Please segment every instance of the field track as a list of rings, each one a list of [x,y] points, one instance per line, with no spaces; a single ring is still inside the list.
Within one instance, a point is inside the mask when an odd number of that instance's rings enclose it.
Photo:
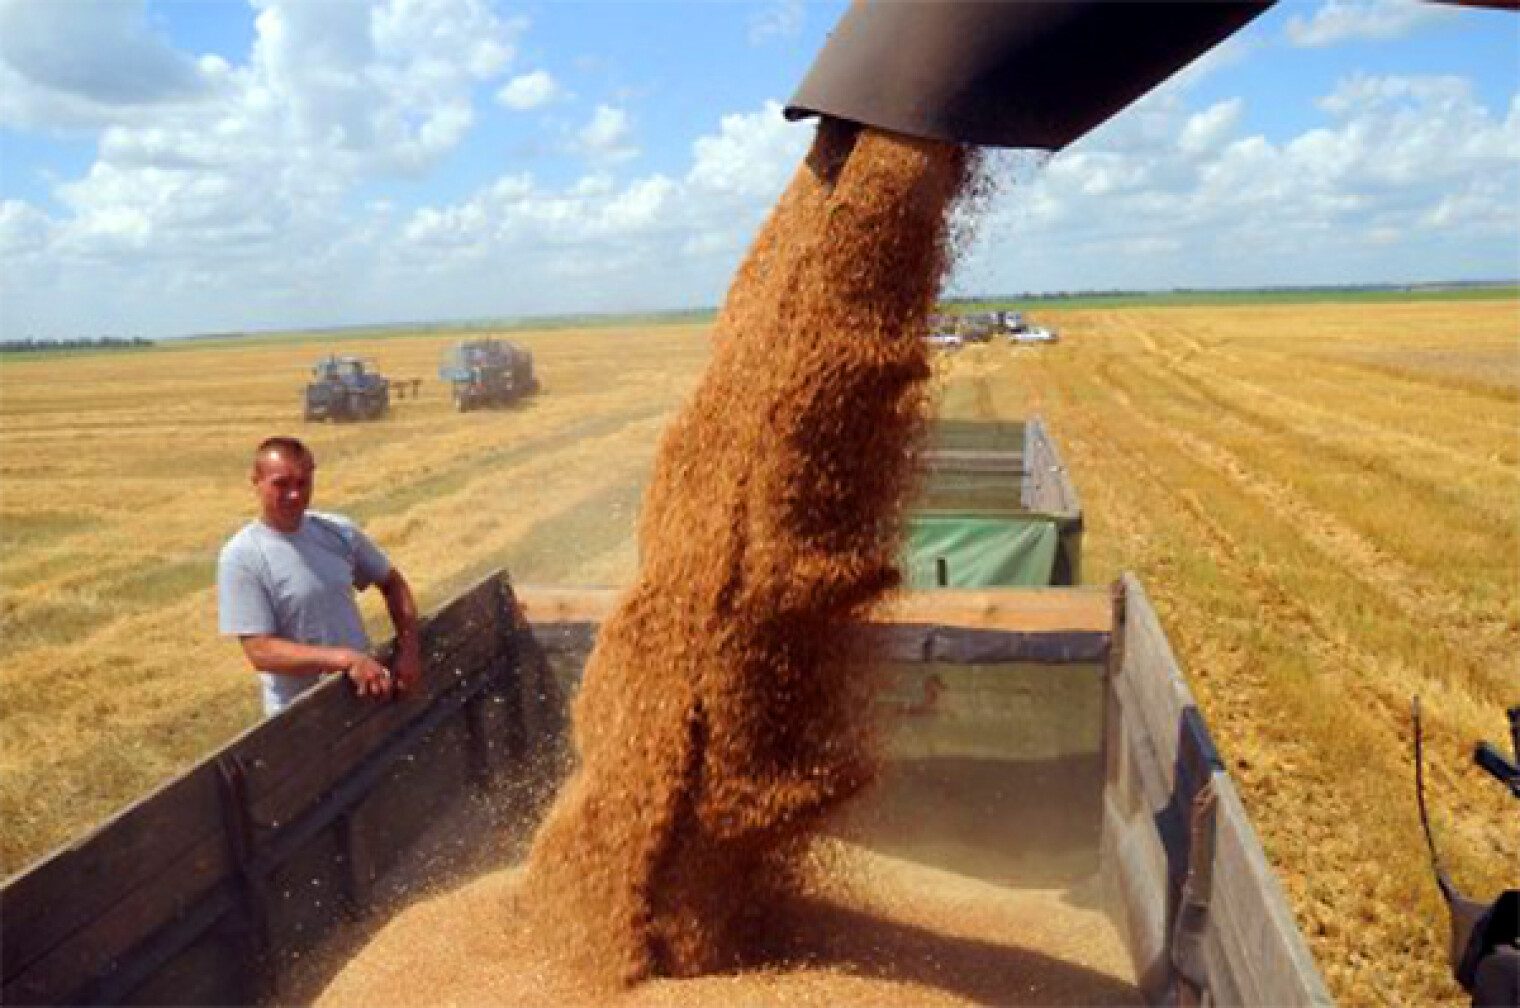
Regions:
[[[1501,788],[1469,764],[1474,741],[1504,738],[1503,706],[1520,702],[1520,307],[1506,301],[1094,309],[1035,313],[1064,337],[1055,347],[972,346],[940,358],[940,412],[953,417],[1045,418],[1081,495],[1087,520],[1083,567],[1092,582],[1135,570],[1150,592],[1332,991],[1343,1004],[1463,1003],[1443,966],[1442,911],[1429,878],[1411,788],[1409,697],[1422,696],[1433,825],[1458,883],[1482,897],[1515,880],[1520,840]],[[619,584],[634,570],[633,523],[658,434],[708,357],[704,330],[685,326],[528,333],[545,390],[512,410],[454,414],[434,373],[448,334],[394,335],[321,344],[253,341],[0,364],[0,700],[0,813],[4,870],[13,872],[214,749],[257,717],[255,693],[235,646],[215,636],[214,561],[221,542],[252,514],[247,452],[272,432],[306,436],[320,458],[316,506],[359,517],[433,605],[502,564],[522,583]],[[303,425],[297,396],[309,361],[330,350],[371,356],[391,378],[424,378],[423,393],[376,424]],[[383,627],[378,598],[365,613]]]

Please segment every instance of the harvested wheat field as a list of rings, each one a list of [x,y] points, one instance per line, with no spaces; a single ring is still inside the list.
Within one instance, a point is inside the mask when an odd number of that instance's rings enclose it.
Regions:
[[[1044,417],[1083,497],[1087,580],[1135,570],[1153,598],[1332,993],[1345,1004],[1464,1003],[1444,969],[1442,910],[1429,877],[1412,795],[1408,698],[1423,697],[1432,822],[1456,881],[1478,896],[1513,883],[1520,847],[1503,790],[1469,763],[1472,742],[1504,737],[1503,707],[1520,699],[1520,313],[1514,300],[1036,311],[1063,334],[1057,346],[980,345],[937,359],[941,413],[965,417]],[[709,358],[705,327],[574,329],[512,336],[532,348],[545,390],[510,409],[456,414],[434,372],[450,334],[172,344],[144,351],[0,363],[0,701],[0,803],[5,871],[15,871],[223,743],[257,717],[256,691],[235,646],[215,636],[214,561],[221,543],[253,513],[246,453],[273,432],[306,436],[320,459],[315,506],[360,518],[433,607],[487,569],[504,564],[520,582],[625,584],[635,567],[634,520],[658,436]],[[310,361],[332,350],[370,356],[390,378],[424,377],[423,399],[397,401],[389,418],[371,424],[303,425],[297,399]],[[364,611],[383,626],[378,597]]]
[[[153,352],[5,363],[0,374],[0,522],[4,538],[0,668],[5,730],[0,737],[0,816],[4,822],[4,869],[10,873],[216,748],[259,716],[255,688],[236,644],[216,636],[215,563],[222,542],[255,513],[248,477],[252,446],[271,433],[306,437],[319,459],[314,507],[344,512],[360,520],[406,574],[428,610],[488,571],[505,564],[519,579],[550,583],[613,583],[634,566],[633,521],[659,431],[707,356],[705,335],[688,328],[527,335],[545,390],[505,410],[456,413],[444,385],[432,377],[452,336],[393,337],[378,341],[171,347]],[[422,399],[394,402],[389,418],[365,424],[303,424],[299,396],[311,362],[330,351],[368,355],[392,379],[422,377]],[[388,626],[378,592],[363,599],[371,626],[383,633]]]
[[[1334,997],[1346,1004],[1465,1004],[1445,967],[1445,915],[1428,868],[1413,792],[1409,698],[1421,695],[1433,826],[1457,884],[1487,899],[1516,880],[1520,849],[1511,798],[1470,762],[1474,741],[1507,739],[1504,707],[1520,700],[1520,318],[1512,301],[1061,312],[1045,315],[1061,328],[1062,343],[1038,348],[970,347],[948,363],[943,411],[956,416],[1044,416],[1084,500],[1084,575],[1100,582],[1128,569],[1141,575]]]

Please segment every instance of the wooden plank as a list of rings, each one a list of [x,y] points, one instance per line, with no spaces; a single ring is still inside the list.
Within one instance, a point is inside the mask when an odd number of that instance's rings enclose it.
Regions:
[[[1210,962],[1211,986],[1220,994],[1234,988],[1240,1005],[1327,1006],[1332,1003],[1316,965],[1296,925],[1275,873],[1271,870],[1233,785],[1222,775],[1214,780],[1218,797],[1217,856],[1210,902],[1210,927],[1218,932],[1220,958]]]
[[[81,992],[95,985],[119,967],[129,964],[130,954],[160,928],[182,916],[229,879],[225,840],[218,834],[205,835],[189,851],[182,851],[176,865],[134,887],[129,896],[97,909],[95,915],[27,965],[6,976],[2,997],[4,1004],[75,1004],[81,1001]],[[70,904],[77,896],[59,894],[58,910],[68,913]],[[13,929],[9,919],[4,929]]]
[[[514,598],[513,603],[518,624],[513,637],[517,658],[516,682],[505,687],[515,695],[517,715],[515,756],[526,757],[531,753],[543,753],[547,748],[559,749],[568,743],[569,699],[574,693],[594,639],[594,628],[586,624],[583,635],[586,650],[578,656],[564,652],[554,657],[541,646],[535,629],[527,623]]]
[[[1019,589],[973,590],[949,589],[901,593],[872,615],[871,623],[931,623],[940,625],[1022,631],[1087,631],[1110,633],[1112,629],[1112,611],[1106,589],[1055,588],[1023,588]]]
[[[1184,710],[1196,706],[1185,684],[1164,631],[1139,582],[1129,575],[1124,578],[1125,618],[1124,658],[1120,674],[1131,703],[1125,716],[1135,718],[1137,730],[1154,749],[1156,762],[1162,767],[1166,787],[1170,790],[1177,753],[1177,741]]]
[[[81,839],[57,851],[31,869],[8,880],[0,894],[5,983],[116,905],[140,897],[141,890],[152,889],[154,897],[176,906],[210,886],[230,870],[227,860],[214,767],[202,764],[147,796]]]
[[[312,761],[303,771],[276,778],[250,771],[247,776],[250,818],[255,832],[255,844],[261,844],[291,823],[383,746],[455,694],[474,692],[486,681],[497,676],[498,670],[494,665],[468,673],[460,672],[461,678],[453,689],[434,693],[427,706],[393,708],[389,715],[369,718],[332,737],[319,749],[307,748]],[[359,703],[363,702],[343,696],[344,702]]]
[[[1000,472],[1018,474],[1024,469],[1024,453],[1019,450],[975,449],[947,449],[929,449],[920,456],[919,467],[930,472],[951,471]]]
[[[436,820],[440,811],[470,790],[467,733],[461,718],[455,717],[443,723],[411,753],[405,754],[392,765],[392,769],[357,803],[352,812],[351,829],[373,857],[368,867],[371,883],[386,875]]]
[[[1149,1003],[1158,1004],[1172,971],[1166,950],[1165,890],[1166,858],[1148,816],[1130,810],[1112,788],[1105,789],[1104,816],[1100,846],[1100,864],[1108,913],[1119,929],[1139,983]]]
[[[866,628],[873,652],[888,660],[980,664],[1012,662],[1037,662],[1062,665],[1105,661],[1111,639],[1109,634],[1095,631],[1043,631],[1033,632],[903,623],[899,624],[881,624]]]
[[[334,739],[362,733],[362,737],[377,738],[403,727],[443,694],[452,691],[463,677],[471,675],[494,657],[502,642],[496,635],[483,633],[468,643],[453,637],[451,647],[424,647],[425,674],[416,692],[387,702],[358,697],[346,681],[336,677],[307,692],[279,717],[253,727],[229,747],[229,754],[242,762],[249,781],[260,793],[278,787],[278,782],[309,774],[316,763],[329,757]]]
[[[417,710],[356,700],[337,682],[327,683],[297,703],[287,715],[258,724],[219,753],[115,817],[98,830],[54,854],[0,888],[0,911],[3,915],[4,999],[5,1003],[75,1003],[82,997],[121,997],[146,977],[155,991],[163,985],[142,970],[155,971],[197,945],[199,935],[229,906],[233,870],[216,778],[216,756],[246,755],[252,778],[302,780],[313,752],[336,758],[319,762],[319,776],[342,774],[375,747],[371,735],[383,737],[415,721],[432,721],[426,713],[441,700],[440,713],[458,718],[451,696],[491,675],[509,671],[502,658],[521,621],[510,615],[510,591],[500,577],[491,577],[424,625],[425,656],[432,663]],[[293,806],[276,814],[293,818],[304,809]]]
[[[1152,815],[1167,804],[1171,789],[1171,763],[1159,754],[1154,733],[1139,712],[1143,705],[1133,676],[1120,676],[1112,685],[1120,727],[1118,734],[1120,770],[1117,786],[1135,811]]]
[[[571,653],[589,653],[595,641],[601,623],[588,621],[580,622],[540,622],[535,617],[530,631],[539,646],[546,654]]]
[[[385,739],[403,730],[445,695],[476,684],[482,675],[504,674],[510,665],[511,625],[499,583],[489,578],[444,610],[423,633],[426,672],[417,692],[385,703],[353,695],[346,683],[336,680],[321,685],[279,719],[249,733],[232,746],[230,754],[243,764],[256,825],[262,830],[276,830],[359,763]]]
[[[121,992],[120,997],[106,997],[101,999],[131,1005],[153,1006],[174,1005],[196,1006],[219,1005],[247,1005],[259,1003],[261,994],[257,981],[258,971],[248,963],[248,942],[241,930],[247,926],[235,913],[226,913],[196,939],[154,969],[140,982]],[[96,991],[110,996],[114,991]]]
[[[1112,613],[1107,589],[1063,588],[1059,589],[938,590],[900,593],[879,607],[871,617],[871,624],[908,623],[1026,631],[1090,631],[1106,633],[1112,630]],[[518,585],[514,591],[527,619],[536,625],[560,623],[602,623],[611,615],[617,600],[619,589],[569,588]]]
[[[267,917],[271,946],[278,962],[289,962],[294,956],[303,955],[342,922],[351,918],[353,908],[348,903],[348,870],[337,829],[325,828],[314,832],[288,851],[271,867],[266,878],[268,888]]]
[[[1081,511],[1080,501],[1065,466],[1058,453],[1041,420],[1035,416],[1025,426],[1024,451],[1027,473],[1024,502],[1033,510],[1056,513],[1080,519]]]
[[[1241,976],[1232,962],[1238,955],[1238,950],[1232,951],[1235,944],[1232,939],[1226,936],[1226,931],[1234,929],[1219,926],[1219,922],[1215,920],[1211,908],[1211,920],[1204,939],[1204,952],[1208,966],[1207,987],[1211,1005],[1246,1007],[1249,1003],[1240,987]]]

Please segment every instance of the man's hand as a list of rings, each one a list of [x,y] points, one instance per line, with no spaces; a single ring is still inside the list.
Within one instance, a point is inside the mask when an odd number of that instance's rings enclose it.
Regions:
[[[393,664],[396,674],[396,688],[401,694],[414,692],[421,682],[422,672],[419,637],[419,621],[415,599],[407,581],[397,568],[392,567],[388,574],[377,584],[384,598],[396,635],[397,648]]]
[[[360,653],[344,673],[354,685],[358,696],[372,696],[383,699],[391,695],[393,684],[392,673],[370,655]]]
[[[403,639],[397,651],[394,661],[396,676],[396,690],[402,694],[412,694],[421,683],[423,669],[419,650],[414,641]]]

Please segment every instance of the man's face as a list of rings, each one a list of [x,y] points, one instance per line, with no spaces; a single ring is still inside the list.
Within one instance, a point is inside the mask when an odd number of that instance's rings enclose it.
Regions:
[[[254,470],[253,485],[260,504],[261,516],[268,525],[282,532],[293,533],[299,529],[302,519],[311,499],[314,485],[314,463],[309,459],[294,461],[277,452],[268,452],[259,457]]]

